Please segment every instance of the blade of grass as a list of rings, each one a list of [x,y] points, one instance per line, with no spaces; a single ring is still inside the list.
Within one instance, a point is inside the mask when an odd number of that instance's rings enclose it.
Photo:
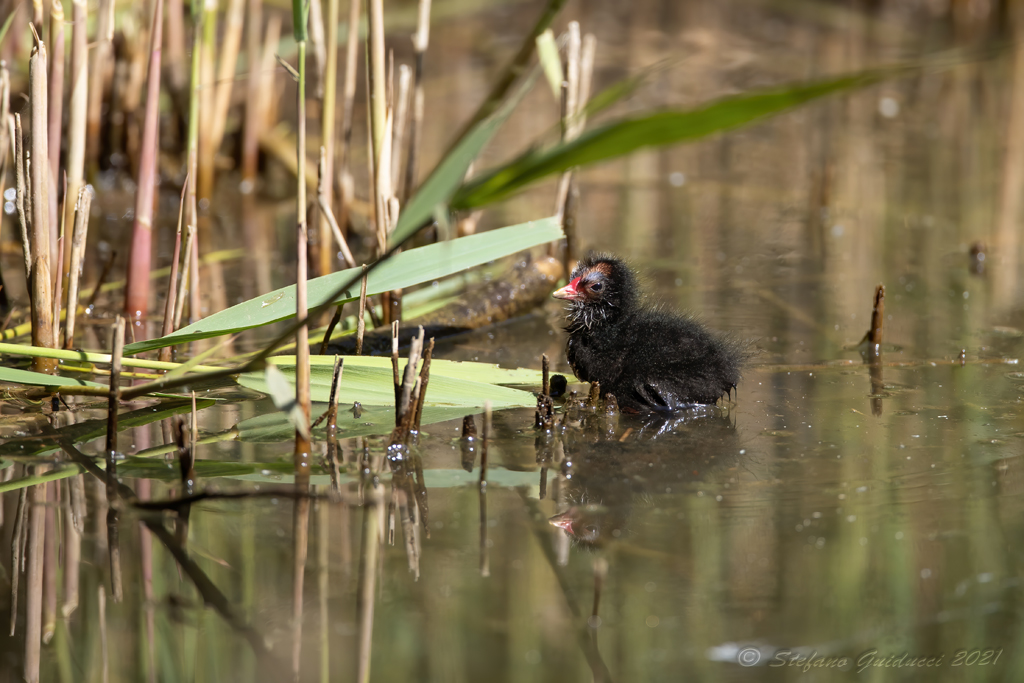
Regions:
[[[454,194],[451,204],[457,211],[495,202],[540,179],[576,167],[616,158],[648,146],[663,146],[696,139],[741,126],[825,96],[867,86],[906,72],[905,68],[891,68],[864,72],[805,84],[789,85],[726,98],[693,110],[668,110],[613,122],[582,134],[578,138],[555,145],[545,150],[531,150],[505,165],[487,172],[468,182]]]
[[[563,233],[554,218],[544,219],[407,251],[387,260],[368,276],[367,292],[370,296],[395,289],[431,281],[506,255],[560,238]],[[126,346],[126,356],[167,346],[237,332],[295,317],[295,289],[292,285],[229,308],[159,339],[139,342]],[[327,303],[337,304],[358,299],[358,293],[354,288],[346,291],[332,301],[328,301],[328,296],[346,281],[360,277],[361,269],[348,269],[309,281],[309,305],[311,309]]]

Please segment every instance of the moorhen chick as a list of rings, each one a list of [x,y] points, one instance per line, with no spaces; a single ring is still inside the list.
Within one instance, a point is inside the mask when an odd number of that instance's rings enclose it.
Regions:
[[[567,314],[567,359],[574,373],[582,381],[599,382],[602,394],[614,394],[621,408],[629,412],[653,411],[668,412],[701,404],[713,404],[736,387],[744,354],[739,343],[715,334],[693,318],[666,311],[643,303],[635,274],[621,259],[596,253],[581,260],[569,278],[569,284],[555,292],[552,296],[569,302]]]

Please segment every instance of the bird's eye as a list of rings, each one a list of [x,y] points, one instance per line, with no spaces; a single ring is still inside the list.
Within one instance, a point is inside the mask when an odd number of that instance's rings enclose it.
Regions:
[[[590,289],[595,292],[599,292],[601,291],[603,287],[602,283],[598,282],[591,285]]]

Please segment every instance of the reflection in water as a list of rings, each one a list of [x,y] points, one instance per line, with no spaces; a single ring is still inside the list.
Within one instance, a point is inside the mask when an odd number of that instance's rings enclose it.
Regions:
[[[578,172],[580,244],[626,255],[648,275],[655,296],[755,343],[761,354],[745,371],[735,404],[668,422],[588,412],[576,404],[557,414],[565,429],[534,431],[532,410],[495,413],[485,498],[479,486],[479,439],[460,420],[427,425],[401,465],[389,471],[381,438],[334,440],[326,468],[310,481],[307,562],[297,562],[292,493],[285,494],[292,449],[240,433],[234,425],[270,408],[234,394],[199,395],[196,492],[210,496],[185,505],[162,506],[183,495],[172,428],[153,425],[191,406],[137,404],[123,414],[108,490],[101,409],[83,401],[54,421],[36,405],[0,402],[0,617],[16,631],[0,640],[0,680],[13,679],[38,656],[42,680],[285,680],[296,651],[301,680],[621,680],[748,680],[735,660],[749,643],[765,665],[776,651],[946,656],[935,681],[957,676],[950,665],[957,653],[1002,649],[996,663],[962,670],[979,679],[1018,680],[1023,677],[1020,539],[1024,534],[1018,358],[1024,355],[1024,317],[1016,252],[1020,222],[1020,40],[1010,53],[945,71],[929,71],[793,112],[743,131]],[[577,8],[584,27],[599,36],[595,89],[664,58],[676,61],[618,110],[698,102],[757,85],[875,65],[895,55],[915,56],[982,38],[975,9],[999,3],[950,3],[958,18],[934,14],[941,3],[872,3],[868,15],[837,3],[589,3]],[[475,106],[485,74],[506,57],[505,31],[522,33],[518,5],[438,21],[428,71],[422,167],[431,166],[449,142],[449,128]],[[204,252],[247,245],[246,258],[221,264],[213,294],[231,304],[288,283],[292,216],[254,196],[210,203],[216,229]],[[554,308],[438,344],[437,357],[534,366],[543,352],[566,374],[562,312]],[[553,125],[558,107],[544,89],[535,90],[478,166],[485,168]],[[864,364],[851,348],[868,326],[866,297],[879,282],[886,284],[884,361]],[[550,212],[554,184],[483,213],[480,228],[511,224]],[[96,201],[102,254],[121,241],[124,194],[101,192]],[[26,650],[26,632],[45,629],[53,597],[60,607],[50,643]],[[107,328],[81,320],[90,349],[106,346]],[[168,193],[158,223],[176,220],[177,192]],[[41,572],[53,528],[58,573]],[[317,575],[298,592],[293,582],[302,566]]]

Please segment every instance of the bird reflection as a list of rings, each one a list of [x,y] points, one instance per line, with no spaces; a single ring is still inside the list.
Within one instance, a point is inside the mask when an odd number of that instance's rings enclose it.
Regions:
[[[565,510],[549,519],[550,524],[563,530],[576,544],[586,547],[597,547],[630,534],[630,521],[634,507],[656,504],[655,495],[684,491],[692,482],[703,481],[717,471],[736,466],[741,458],[737,431],[729,412],[717,406],[704,406],[668,417],[651,414],[640,416],[620,415],[616,428],[609,429],[609,417],[601,410],[594,411],[563,431],[564,457],[561,468],[565,483]]]

